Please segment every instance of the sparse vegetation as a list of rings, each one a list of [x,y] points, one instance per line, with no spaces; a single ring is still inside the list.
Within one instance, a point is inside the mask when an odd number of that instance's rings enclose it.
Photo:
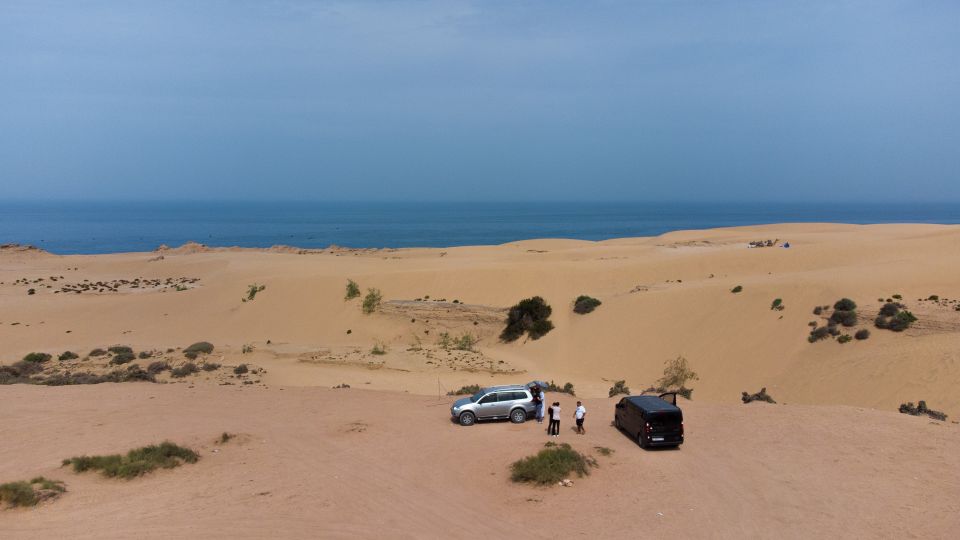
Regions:
[[[936,420],[946,421],[947,415],[941,411],[933,410],[928,408],[925,401],[921,400],[916,407],[910,402],[901,404],[899,408],[899,412],[915,416],[926,415]]]
[[[766,391],[764,386],[759,392],[752,394],[748,394],[747,392],[743,391],[741,399],[743,403],[750,403],[756,401],[761,401],[775,404],[776,402]]]
[[[124,369],[118,369],[105,374],[82,373],[72,372],[51,375],[45,378],[37,377],[31,382],[44,385],[53,386],[82,385],[108,383],[139,382],[156,382],[153,374],[143,370],[138,365],[132,365]]]
[[[71,360],[79,358],[79,355],[71,351],[66,351],[58,356],[58,361],[64,361]]]
[[[361,293],[360,289],[357,283],[351,279],[348,279],[345,288],[345,294],[344,301],[359,297]]]
[[[181,366],[173,369],[172,368],[170,375],[174,378],[182,378],[196,373],[199,371],[196,365],[192,362],[189,362]]]
[[[124,351],[116,354],[110,359],[109,364],[112,365],[121,365],[126,364],[130,362],[136,358],[133,352],[128,352]]]
[[[233,373],[236,375],[242,375],[248,373],[249,369],[247,365],[245,364],[240,364],[233,369]]]
[[[737,285],[731,289],[731,293],[737,294],[738,293],[742,292],[743,288],[741,285]]]
[[[862,329],[858,331],[854,334],[854,338],[858,340],[865,340],[869,338],[870,336],[870,331],[867,329]]]
[[[596,466],[590,459],[574,449],[568,444],[563,443],[558,445],[552,445],[541,450],[535,455],[524,458],[515,462],[511,466],[511,480],[515,482],[528,482],[543,485],[554,484],[564,479],[574,471],[580,477],[589,474],[589,466]]]
[[[362,302],[362,311],[366,314],[370,314],[377,310],[381,304],[382,298],[380,290],[376,288],[369,288]]]
[[[573,312],[580,314],[586,314],[593,311],[603,303],[600,300],[586,295],[581,295],[575,299],[574,303]]]
[[[458,338],[454,340],[454,347],[456,350],[467,351],[473,351],[473,348],[477,341],[475,337],[468,333],[464,333]]]
[[[169,363],[165,361],[155,361],[150,364],[147,368],[147,372],[155,375],[160,373],[171,369]]]
[[[123,345],[113,345],[115,346],[108,347],[107,351],[113,354],[133,354],[133,350],[131,347]]]
[[[265,285],[257,284],[255,283],[248,286],[246,297],[241,300],[244,302],[253,301],[258,293],[265,290]]]
[[[830,319],[833,321],[846,327],[854,327],[857,323],[858,319],[856,311],[850,310],[835,310],[831,315]]]
[[[547,334],[554,327],[549,318],[553,309],[538,295],[521,301],[509,310],[506,326],[500,335],[500,339],[505,342],[515,341],[526,332],[531,339],[535,340]]]
[[[183,352],[185,356],[191,353],[195,355],[200,354],[211,354],[214,350],[214,345],[208,342],[198,342],[192,344],[184,349]]]
[[[449,350],[451,348],[453,341],[449,333],[445,331],[439,334],[437,343],[439,347],[445,350]]]
[[[31,352],[23,357],[22,361],[34,363],[38,364],[47,362],[52,358],[51,354],[35,352]]]
[[[241,349],[242,354],[247,354],[252,353],[254,349],[252,345],[246,344],[245,343],[242,347],[242,351]]]
[[[679,389],[686,389],[686,383],[689,382],[699,380],[699,376],[693,371],[689,367],[687,359],[682,356],[677,356],[676,358],[665,362],[665,366],[662,377],[657,381],[661,388],[667,389],[669,391],[679,391]]]
[[[71,465],[74,471],[80,473],[90,470],[100,471],[103,476],[111,478],[115,477],[128,479],[140,476],[159,468],[167,469],[177,467],[184,463],[195,463],[199,457],[197,453],[188,448],[182,447],[170,442],[164,442],[159,445],[151,445],[131,450],[125,455],[116,454],[101,456],[83,456],[70,458],[63,461],[64,466]]]
[[[811,343],[814,343],[821,340],[826,339],[830,335],[829,328],[825,327],[819,327],[811,330],[807,340]]]
[[[548,392],[552,392],[565,393],[575,397],[574,385],[569,382],[566,383],[561,387],[557,385],[551,380],[543,390]]]
[[[152,357],[152,353],[149,351],[142,351],[136,356],[140,359],[147,359],[151,357]]]
[[[387,346],[382,342],[379,341],[371,348],[370,353],[374,355],[385,355],[388,350]]]
[[[772,301],[770,309],[773,310],[777,311],[781,311],[785,309],[785,307],[781,298],[777,298]]]
[[[98,357],[103,356],[107,354],[107,351],[103,349],[99,348],[96,348],[92,350],[88,354],[89,357]]]
[[[902,304],[896,303],[887,303],[881,309],[880,313],[875,321],[875,327],[883,329],[888,329],[896,332],[900,332],[910,327],[917,319],[910,311],[904,310]]]
[[[823,311],[823,308],[820,306],[816,306],[813,310],[813,314],[816,315],[821,315]]]
[[[843,311],[853,311],[857,309],[857,304],[852,300],[848,298],[843,298],[834,303],[834,310]]]
[[[27,481],[12,482],[0,484],[0,502],[10,507],[25,507],[34,506],[42,500],[58,496],[66,490],[63,481],[50,480],[40,476]]]
[[[473,395],[481,390],[481,386],[476,384],[471,385],[466,385],[456,390],[450,391],[446,394],[452,396],[459,395]]]
[[[614,453],[614,450],[607,447],[597,446],[593,447],[597,452],[603,456],[608,457]]]
[[[227,432],[223,432],[218,440],[219,444],[224,444],[228,442],[233,438],[235,437],[235,435]]]
[[[626,385],[625,380],[617,380],[614,384],[609,390],[609,397],[613,397],[620,394],[629,395],[630,393],[630,388]]]
[[[853,338],[848,334],[843,334],[838,337],[837,340],[838,343],[842,344],[850,342]]]
[[[218,363],[206,362],[201,365],[201,369],[208,372],[218,370],[221,366],[222,365]]]

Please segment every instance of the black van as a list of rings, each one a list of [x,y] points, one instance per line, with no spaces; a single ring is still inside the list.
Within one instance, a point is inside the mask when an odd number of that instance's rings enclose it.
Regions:
[[[616,404],[614,422],[617,428],[626,432],[637,441],[642,448],[654,446],[678,446],[684,442],[683,418],[681,409],[676,406],[676,394],[671,392],[659,396],[647,395],[625,397]]]

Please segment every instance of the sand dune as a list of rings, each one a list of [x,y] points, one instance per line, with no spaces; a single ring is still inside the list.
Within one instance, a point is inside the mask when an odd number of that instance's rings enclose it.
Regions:
[[[0,512],[0,537],[150,537],[469,537],[497,531],[543,537],[636,537],[638,518],[657,524],[656,535],[686,537],[946,537],[960,525],[957,446],[960,409],[960,280],[960,226],[793,224],[671,233],[658,237],[602,241],[530,240],[497,246],[386,250],[211,249],[196,245],[157,252],[91,256],[57,256],[19,248],[0,251],[0,363],[11,364],[30,352],[78,351],[78,359],[45,363],[47,372],[108,372],[107,358],[85,357],[94,348],[122,344],[154,355],[129,363],[144,368],[152,361],[186,362],[178,348],[203,339],[217,346],[206,362],[223,364],[218,370],[161,382],[62,387],[2,386],[0,482],[42,474],[68,480],[68,495],[37,509]],[[603,445],[616,452],[572,489],[539,489],[509,484],[508,463],[535,451],[545,439],[535,425],[489,424],[467,429],[449,423],[446,392],[467,384],[525,382],[534,378],[573,383],[591,410],[588,437],[563,436],[584,452]],[[637,391],[657,381],[665,361],[683,354],[700,376],[686,410],[689,442],[678,452],[643,452],[608,425],[611,407],[606,390],[620,378]],[[114,482],[57,469],[60,459],[74,454],[118,451],[168,438],[203,450],[201,463],[130,482]],[[539,294],[553,307],[554,330],[538,341],[498,342],[506,310],[519,299]],[[826,324],[812,309],[845,297],[856,300],[861,321],[847,332],[868,328],[868,340],[807,342],[810,321]],[[877,329],[872,321],[885,300],[897,294],[919,320],[904,333]],[[365,315],[358,299],[344,301],[346,279],[383,292],[381,306]],[[950,415],[946,423],[899,414],[898,404],[921,399]],[[600,298],[604,304],[586,316],[572,313],[572,301],[581,293]],[[739,404],[740,393],[766,387],[780,404]],[[476,339],[473,351],[441,347],[442,334]],[[221,449],[212,440],[225,429],[243,436]],[[788,240],[792,247],[747,248],[748,241]],[[250,284],[266,286],[252,301],[242,301]],[[247,363],[255,372],[234,377],[231,367]],[[785,310],[771,310],[773,299],[781,297]]]
[[[194,537],[217,538],[310,537],[474,538],[485,534],[522,534],[534,538],[633,538],[645,530],[656,536],[685,538],[946,537],[960,525],[959,432],[955,427],[892,413],[838,406],[683,404],[687,420],[687,443],[678,451],[644,451],[610,425],[613,399],[588,399],[588,435],[576,436],[565,418],[561,440],[597,458],[599,467],[569,488],[516,486],[508,480],[510,462],[535,452],[547,440],[540,424],[487,423],[464,429],[447,419],[448,399],[384,392],[306,388],[210,388],[138,383],[61,388],[19,386],[4,388],[5,410],[0,426],[6,438],[0,453],[0,477],[43,475],[65,480],[69,490],[61,499],[34,509],[0,513],[0,535],[9,538],[151,538]],[[201,450],[200,462],[131,481],[111,480],[58,468],[62,457],[120,450],[167,439]],[[224,430],[240,436],[221,446],[213,441]],[[613,449],[612,456],[600,456],[595,446]],[[554,396],[571,409],[571,398]]]

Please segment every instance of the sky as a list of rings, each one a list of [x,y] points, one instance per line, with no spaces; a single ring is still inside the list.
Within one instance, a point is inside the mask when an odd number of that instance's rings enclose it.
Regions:
[[[281,1],[57,2],[4,0],[0,5],[0,199],[98,199],[483,201],[960,201],[960,2],[952,1],[532,1],[465,1],[315,2]]]

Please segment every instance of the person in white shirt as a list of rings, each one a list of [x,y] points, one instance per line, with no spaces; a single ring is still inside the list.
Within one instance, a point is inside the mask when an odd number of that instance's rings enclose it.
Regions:
[[[550,409],[550,422],[548,428],[548,435],[558,437],[559,435],[559,426],[561,415],[561,410],[559,402],[554,402]]]
[[[583,426],[586,413],[586,410],[581,401],[577,401],[577,407],[574,414],[574,418],[576,423],[576,430],[578,434],[585,434],[585,430]]]

